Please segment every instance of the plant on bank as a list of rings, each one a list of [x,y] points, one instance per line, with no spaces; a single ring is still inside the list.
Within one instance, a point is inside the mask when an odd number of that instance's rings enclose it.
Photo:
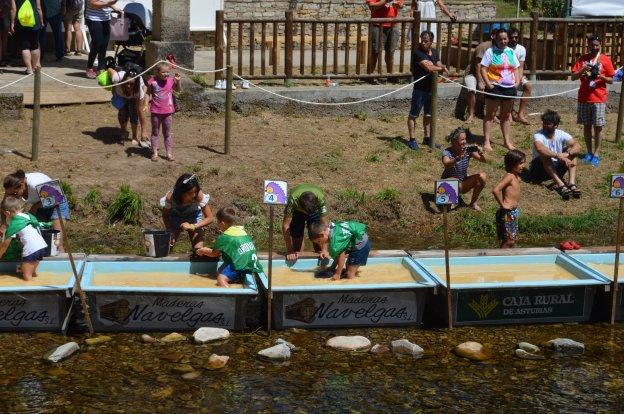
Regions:
[[[140,222],[142,207],[142,201],[141,196],[126,185],[122,185],[120,188],[118,193],[109,206],[107,210],[107,218],[109,223],[112,223],[120,221],[126,224],[139,224]]]
[[[97,188],[91,187],[87,192],[83,199],[84,204],[94,209],[99,208],[102,204],[102,195],[101,191]]]
[[[61,180],[60,182],[61,188],[70,207],[70,208],[74,208],[76,205],[76,199],[74,195],[73,190],[71,186],[68,182]]]

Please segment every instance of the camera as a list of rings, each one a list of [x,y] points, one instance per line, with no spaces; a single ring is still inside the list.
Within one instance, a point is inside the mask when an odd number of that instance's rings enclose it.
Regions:
[[[598,64],[591,65],[591,69],[590,67],[588,78],[591,80],[596,80],[598,77],[600,73],[600,68]]]

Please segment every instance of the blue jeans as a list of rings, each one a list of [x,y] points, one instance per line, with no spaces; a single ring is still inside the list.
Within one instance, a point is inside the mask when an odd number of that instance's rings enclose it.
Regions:
[[[58,210],[54,207],[49,207],[45,208],[41,207],[35,212],[35,216],[39,221],[48,222],[59,219]],[[68,203],[64,202],[65,203],[58,204],[62,215],[65,220],[70,220],[70,211]]]
[[[44,19],[45,26],[40,30],[39,35],[40,50],[41,56],[42,61],[44,56],[45,50],[45,41],[47,24],[50,24],[53,34],[55,50],[55,55],[57,59],[61,59],[64,55],[64,43],[62,27],[62,18],[60,14]]]

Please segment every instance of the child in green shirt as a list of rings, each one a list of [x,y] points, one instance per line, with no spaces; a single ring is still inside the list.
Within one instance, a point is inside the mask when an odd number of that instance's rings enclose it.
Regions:
[[[258,260],[256,249],[251,238],[245,231],[243,226],[234,226],[237,219],[237,211],[232,207],[225,207],[217,211],[216,216],[218,227],[222,233],[217,239],[213,248],[202,247],[197,250],[197,255],[201,256],[214,257],[222,256],[223,263],[218,270],[217,282],[220,287],[230,287],[230,283],[240,282],[246,273],[252,273],[264,272]]]
[[[328,225],[320,222],[314,223],[310,226],[310,239],[314,242],[322,246],[321,259],[328,259],[330,256],[334,261],[331,267],[333,270],[332,280],[340,280],[346,261],[346,276],[350,279],[355,277],[359,267],[366,265],[371,248],[371,244],[368,236],[366,232],[366,225],[355,221],[343,221],[332,223]]]

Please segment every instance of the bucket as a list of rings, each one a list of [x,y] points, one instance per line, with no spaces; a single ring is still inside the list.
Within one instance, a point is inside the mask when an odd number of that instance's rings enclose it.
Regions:
[[[61,237],[61,233],[59,230],[49,229],[41,230],[41,234],[47,245],[45,253],[45,257],[50,257],[59,255],[58,247],[58,243],[59,245]]]
[[[170,232],[165,230],[143,230],[145,250],[145,254],[150,257],[164,257],[169,254],[170,244]]]

